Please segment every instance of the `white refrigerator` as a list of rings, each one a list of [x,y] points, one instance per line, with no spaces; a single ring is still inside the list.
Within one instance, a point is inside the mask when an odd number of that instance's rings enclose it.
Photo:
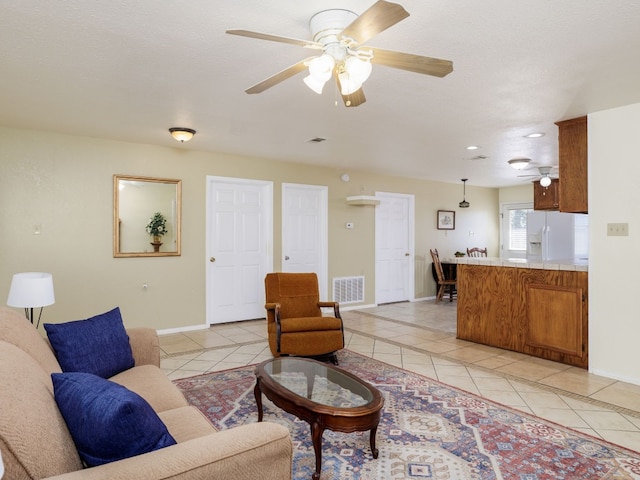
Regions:
[[[565,260],[584,259],[588,256],[588,215],[551,211],[532,211],[527,214],[527,259],[535,261]]]

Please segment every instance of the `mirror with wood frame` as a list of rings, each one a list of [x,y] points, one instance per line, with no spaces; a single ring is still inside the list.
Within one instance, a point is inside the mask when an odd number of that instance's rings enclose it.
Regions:
[[[113,186],[114,210],[113,217],[113,257],[134,257],[179,256],[181,252],[181,180],[123,175],[113,175]]]

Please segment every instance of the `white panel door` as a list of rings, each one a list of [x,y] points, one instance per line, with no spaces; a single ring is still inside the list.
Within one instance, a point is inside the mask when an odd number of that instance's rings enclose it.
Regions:
[[[380,200],[380,204],[376,207],[375,221],[376,243],[376,303],[378,304],[409,300],[414,297],[414,200],[414,195],[383,193],[377,192],[375,197]]]
[[[328,187],[324,186],[293,184],[282,184],[283,225],[282,236],[283,240],[282,259],[282,272],[314,272],[318,275],[320,295],[323,299],[327,299],[328,241],[327,223],[328,197]]]
[[[211,324],[259,318],[265,318],[265,309],[264,278],[273,267],[272,244],[272,183],[252,180],[218,177],[207,177],[207,224],[206,297],[207,323]]]

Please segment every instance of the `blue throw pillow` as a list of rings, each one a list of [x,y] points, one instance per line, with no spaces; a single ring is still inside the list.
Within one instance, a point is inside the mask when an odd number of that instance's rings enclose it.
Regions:
[[[85,373],[53,373],[54,396],[81,458],[89,466],[96,466],[145,453],[176,444],[166,427],[150,405],[139,395],[118,384],[94,375]]]
[[[129,339],[124,326],[119,308],[117,307],[110,311],[87,319],[58,324],[43,324],[49,339],[61,368],[65,372],[82,372],[95,374],[103,378],[109,378],[118,373],[133,367],[135,362],[133,357]]]

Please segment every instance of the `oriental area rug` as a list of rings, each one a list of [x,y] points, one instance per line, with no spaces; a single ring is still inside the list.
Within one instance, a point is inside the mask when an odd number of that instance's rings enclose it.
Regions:
[[[640,479],[640,454],[493,402],[426,377],[403,370],[344,349],[339,354],[339,366],[372,384],[382,392],[385,402],[377,435],[378,459],[373,459],[369,444],[369,432],[343,433],[325,430],[322,445],[322,480],[346,479],[361,480],[404,479],[473,480]],[[254,365],[175,381],[190,403],[200,409],[219,430],[257,421],[257,409],[253,391],[255,383]],[[282,411],[263,396],[264,420],[288,426],[294,444],[293,479],[310,479],[315,469],[315,458],[308,424]]]

